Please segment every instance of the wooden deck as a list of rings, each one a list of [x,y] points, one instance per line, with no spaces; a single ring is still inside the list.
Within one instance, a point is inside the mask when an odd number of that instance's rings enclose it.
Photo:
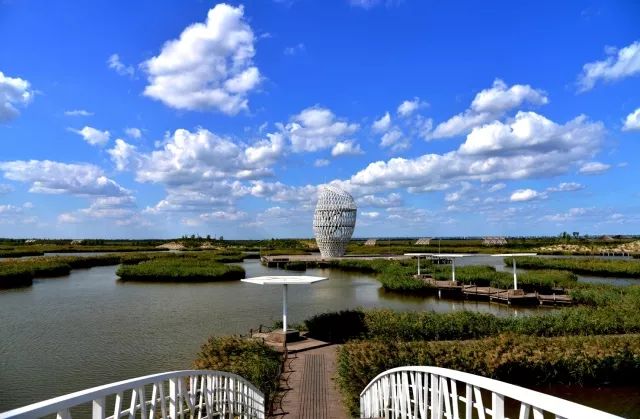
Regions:
[[[276,409],[270,418],[331,419],[345,419],[349,417],[344,407],[334,379],[336,368],[336,345],[333,345],[290,354],[285,364],[284,370],[281,376],[281,385],[282,395],[281,402],[276,404]]]
[[[470,285],[463,287],[462,291],[466,298],[483,299],[490,299],[491,296],[505,291],[505,290],[492,287],[481,287]]]
[[[539,304],[538,295],[537,293],[526,293],[519,289],[517,290],[503,290],[490,296],[490,301],[506,302],[507,304],[528,305],[532,305]]]
[[[546,295],[538,294],[538,299],[541,305],[571,305],[573,302],[572,297],[568,295],[560,294]]]

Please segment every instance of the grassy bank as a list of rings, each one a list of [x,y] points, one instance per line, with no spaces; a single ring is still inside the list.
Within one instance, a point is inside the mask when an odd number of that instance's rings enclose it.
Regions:
[[[546,269],[544,270],[522,273],[518,274],[518,283],[519,287],[527,291],[549,292],[554,288],[573,288],[577,283],[577,277],[573,272],[558,270]],[[465,284],[474,284],[480,286],[491,286],[506,289],[513,287],[513,274],[510,272],[497,272],[494,267],[488,266],[465,266],[456,268],[456,280]],[[451,266],[440,266],[436,265],[434,270],[434,275],[436,279],[451,279]]]
[[[238,374],[258,387],[266,396],[268,405],[278,388],[278,383],[280,367],[282,361],[281,354],[261,341],[249,340],[237,337],[210,337],[202,346],[194,363],[194,369],[200,369],[219,370]]]
[[[376,375],[391,368],[407,365],[427,365],[453,369],[525,386],[553,384],[605,385],[635,383],[635,377],[640,371],[640,335],[608,336],[581,336],[546,338],[507,334],[482,340],[427,342],[369,341],[347,343],[338,352],[338,381],[352,414],[357,414],[359,394]]]
[[[176,282],[202,282],[232,280],[238,280],[244,278],[245,272],[242,267],[234,265],[226,265],[222,263],[230,259],[235,260],[230,256],[211,254],[204,254],[200,252],[196,255],[177,255],[173,257],[154,258],[135,265],[123,265],[115,272],[123,281]]]
[[[517,266],[524,269],[556,269],[569,271],[578,274],[638,278],[640,279],[640,261],[636,260],[613,260],[594,258],[549,258],[527,257],[520,257],[516,259]],[[510,265],[512,263],[510,258],[505,260],[505,263]]]

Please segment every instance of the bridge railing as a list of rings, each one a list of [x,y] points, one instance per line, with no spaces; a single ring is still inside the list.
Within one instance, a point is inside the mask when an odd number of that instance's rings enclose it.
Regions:
[[[542,419],[554,414],[556,418],[596,418],[611,419],[620,417],[559,398],[496,380],[458,371],[438,367],[418,366],[411,366],[391,369],[380,374],[371,381],[360,395],[360,418],[449,419],[461,419],[484,418],[505,419],[505,402],[515,413],[519,419]]]
[[[90,405],[92,419],[119,419],[123,417],[144,419],[167,418],[178,419],[193,418],[201,419],[233,417],[263,419],[265,415],[265,399],[263,394],[253,385],[245,379],[235,374],[220,371],[200,370],[183,370],[145,376],[87,389],[1,413],[0,419],[19,418],[32,418],[55,414],[57,419],[71,419],[73,412]]]

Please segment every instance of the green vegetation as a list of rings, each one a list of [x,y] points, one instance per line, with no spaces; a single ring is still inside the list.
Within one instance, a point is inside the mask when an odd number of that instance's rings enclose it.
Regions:
[[[198,267],[209,266],[215,269],[210,271],[204,276],[208,278],[233,279],[243,278],[244,272],[241,267],[221,265],[223,263],[240,262],[244,259],[241,253],[233,251],[202,251],[200,252],[167,252],[111,253],[102,255],[86,256],[53,256],[18,259],[7,259],[0,262],[0,288],[11,288],[31,285],[34,278],[54,277],[68,275],[72,269],[76,269],[123,264],[133,272],[140,272],[149,271],[149,267],[136,268],[139,263],[147,261],[159,261],[154,266],[164,266],[168,268],[172,266],[181,266],[177,270],[180,281],[189,280],[183,277],[189,275],[184,267],[192,266],[193,281],[217,280],[215,279],[203,279]],[[137,279],[141,280],[152,280],[150,279]]]
[[[225,265],[220,261],[227,261],[234,258],[230,256],[220,255],[199,252],[195,254],[185,255],[177,254],[173,257],[161,257],[148,260],[135,265],[123,265],[115,272],[123,281],[180,282],[200,282],[234,280],[242,279],[246,274],[242,267],[234,265]]]
[[[640,261],[632,260],[613,260],[594,258],[550,258],[528,257],[518,257],[516,260],[517,266],[526,269],[557,269],[569,271],[578,274],[640,278]],[[505,264],[512,264],[511,259],[505,259]]]
[[[220,370],[238,374],[255,385],[265,394],[268,405],[277,389],[282,358],[281,354],[261,341],[244,339],[239,337],[210,337],[202,346],[194,363],[194,369]]]
[[[429,342],[369,341],[347,343],[338,351],[338,380],[352,414],[357,414],[359,394],[376,375],[391,368],[407,365],[427,365],[453,369],[525,386],[551,384],[588,384],[603,385],[634,383],[635,377],[640,371],[640,335],[608,336],[584,336],[545,338],[507,334],[481,340]]]
[[[96,266],[116,265],[120,263],[121,255],[113,254],[108,255],[88,256],[84,257],[76,256],[62,256],[40,257],[24,259],[8,259],[0,262],[0,288],[9,288],[30,285],[34,278],[43,277],[54,277],[68,275],[72,269],[77,269],[88,268]]]

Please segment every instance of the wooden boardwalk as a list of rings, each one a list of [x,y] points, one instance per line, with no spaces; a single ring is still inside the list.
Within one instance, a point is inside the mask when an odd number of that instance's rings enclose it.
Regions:
[[[272,418],[303,419],[345,419],[349,417],[344,407],[334,379],[336,368],[336,345],[322,347],[290,354],[285,364],[280,383],[282,394],[281,402],[276,404]]]

